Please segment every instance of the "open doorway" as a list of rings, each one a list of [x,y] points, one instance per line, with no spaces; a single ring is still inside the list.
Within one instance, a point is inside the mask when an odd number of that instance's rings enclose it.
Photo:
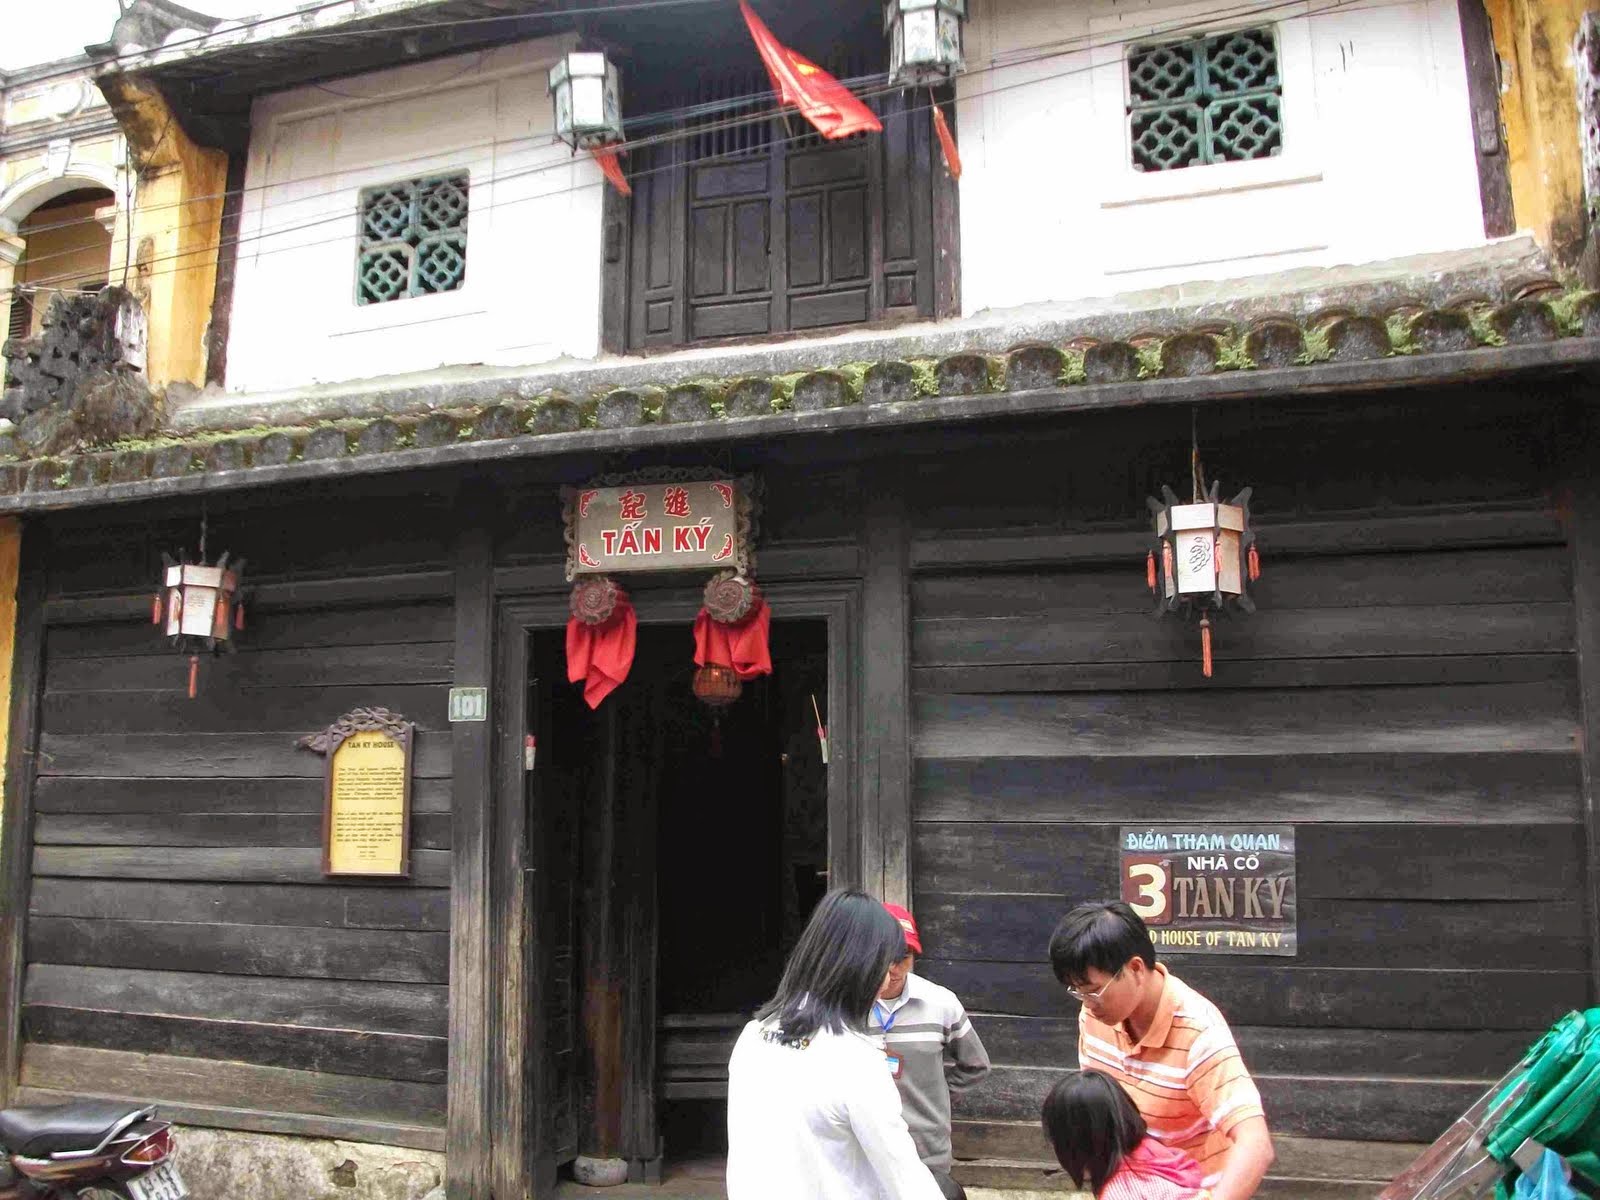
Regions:
[[[817,733],[817,706],[826,706],[828,647],[825,621],[773,621],[772,676],[747,681],[736,701],[713,708],[694,696],[693,640],[685,627],[641,625],[629,680],[592,712],[564,677],[564,641],[554,630],[530,639],[538,769],[532,797],[540,812],[529,824],[543,842],[529,850],[547,865],[545,931],[564,926],[571,949],[566,968],[547,960],[541,988],[569,992],[546,1007],[549,1014],[568,1013],[571,1051],[557,1075],[572,1097],[565,1156],[627,1162],[631,1178],[718,1173],[726,1148],[727,1061],[743,1022],[773,993],[789,950],[828,884],[827,771]],[[546,1025],[550,1052],[562,1055],[563,1033]]]

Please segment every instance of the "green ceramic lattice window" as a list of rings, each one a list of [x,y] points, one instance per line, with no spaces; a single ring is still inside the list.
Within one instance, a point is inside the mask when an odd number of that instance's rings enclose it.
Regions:
[[[363,189],[360,194],[360,232],[357,271],[357,304],[364,305],[455,290],[462,286],[467,266],[468,173],[462,173],[421,178]]]
[[[1134,45],[1128,59],[1130,137],[1133,166],[1138,171],[1164,171],[1214,163],[1260,159],[1278,155],[1282,150],[1281,81],[1276,39],[1270,26],[1163,43]]]

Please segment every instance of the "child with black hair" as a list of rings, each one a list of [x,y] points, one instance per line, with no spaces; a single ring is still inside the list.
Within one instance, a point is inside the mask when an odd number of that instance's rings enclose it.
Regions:
[[[1077,1187],[1088,1187],[1098,1200],[1209,1200],[1198,1164],[1189,1154],[1167,1147],[1150,1136],[1136,1106],[1112,1078],[1095,1070],[1073,1071],[1055,1085],[1044,1102],[1041,1121],[1062,1167]]]

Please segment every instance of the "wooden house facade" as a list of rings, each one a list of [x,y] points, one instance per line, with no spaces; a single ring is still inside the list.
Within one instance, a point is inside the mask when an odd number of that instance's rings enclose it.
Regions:
[[[991,1181],[1043,1157],[1033,1115],[1054,1074],[1074,1062],[1075,1010],[1044,961],[1051,926],[1074,901],[1118,893],[1118,830],[1195,822],[1288,825],[1298,834],[1298,955],[1168,958],[1229,1013],[1294,1173],[1333,1142],[1427,1142],[1554,1017],[1594,999],[1592,790],[1597,491],[1582,374],[1549,365],[1379,390],[1354,390],[1337,364],[1260,373],[1229,403],[1122,408],[930,422],[979,396],[899,407],[906,423],[873,429],[867,407],[767,418],[627,453],[557,449],[592,433],[521,439],[538,454],[495,461],[515,442],[462,442],[437,453],[479,459],[363,476],[361,457],[280,468],[302,478],[238,491],[213,472],[121,486],[143,498],[28,517],[6,824],[8,1077],[24,1100],[92,1093],[146,1097],[191,1123],[447,1150],[452,1196],[545,1195],[559,1165],[579,1152],[621,1156],[643,1177],[696,1138],[684,1111],[717,1103],[728,1022],[772,986],[794,866],[908,901],[924,925],[925,973],[961,994],[998,1065],[958,1109],[958,1149]],[[700,577],[629,581],[642,630],[634,674],[592,715],[565,681],[561,631],[568,614],[559,487],[604,473],[664,465],[738,470],[763,482],[757,573],[774,611],[774,677],[720,717],[721,753],[710,756],[711,718],[688,690]],[[1210,471],[1254,486],[1264,564],[1256,615],[1218,623],[1215,676],[1202,677],[1193,627],[1149,617],[1143,496],[1186,470],[1193,414]],[[410,878],[393,883],[324,878],[320,864],[322,765],[296,739],[358,706],[384,706],[417,723]],[[198,696],[184,694],[185,665],[149,624],[159,555],[193,541],[203,503],[210,543],[249,560],[248,620],[235,653],[202,663]],[[788,862],[780,824],[797,791],[824,797],[825,842]],[[487,721],[449,721],[450,687],[488,687]],[[1182,396],[1200,380],[1163,380],[1108,387]],[[817,697],[832,750],[822,766],[807,705]],[[1375,1172],[1410,1149],[1366,1150]],[[21,491],[9,503],[43,509],[46,493]],[[641,438],[700,428],[639,427]]]

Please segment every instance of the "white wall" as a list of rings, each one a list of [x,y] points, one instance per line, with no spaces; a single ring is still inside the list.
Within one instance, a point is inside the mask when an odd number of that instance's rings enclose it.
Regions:
[[[525,365],[597,354],[600,312],[602,176],[592,162],[554,141],[545,71],[566,43],[552,38],[285,92],[258,100],[253,115],[228,358],[229,390],[259,391],[417,371],[450,364]],[[462,169],[471,173],[465,284],[456,291],[361,306],[355,303],[358,194],[363,187]]]
[[[1296,268],[1353,264],[1482,244],[1483,228],[1456,0],[1327,0],[1179,3],[1162,0],[971,0],[967,75],[958,84],[958,118],[965,172],[961,182],[963,305],[968,313],[1035,302],[1062,301]],[[1131,167],[1126,111],[1127,41],[1221,30],[1275,24],[1283,79],[1284,151],[1274,158],[1142,174]]]

